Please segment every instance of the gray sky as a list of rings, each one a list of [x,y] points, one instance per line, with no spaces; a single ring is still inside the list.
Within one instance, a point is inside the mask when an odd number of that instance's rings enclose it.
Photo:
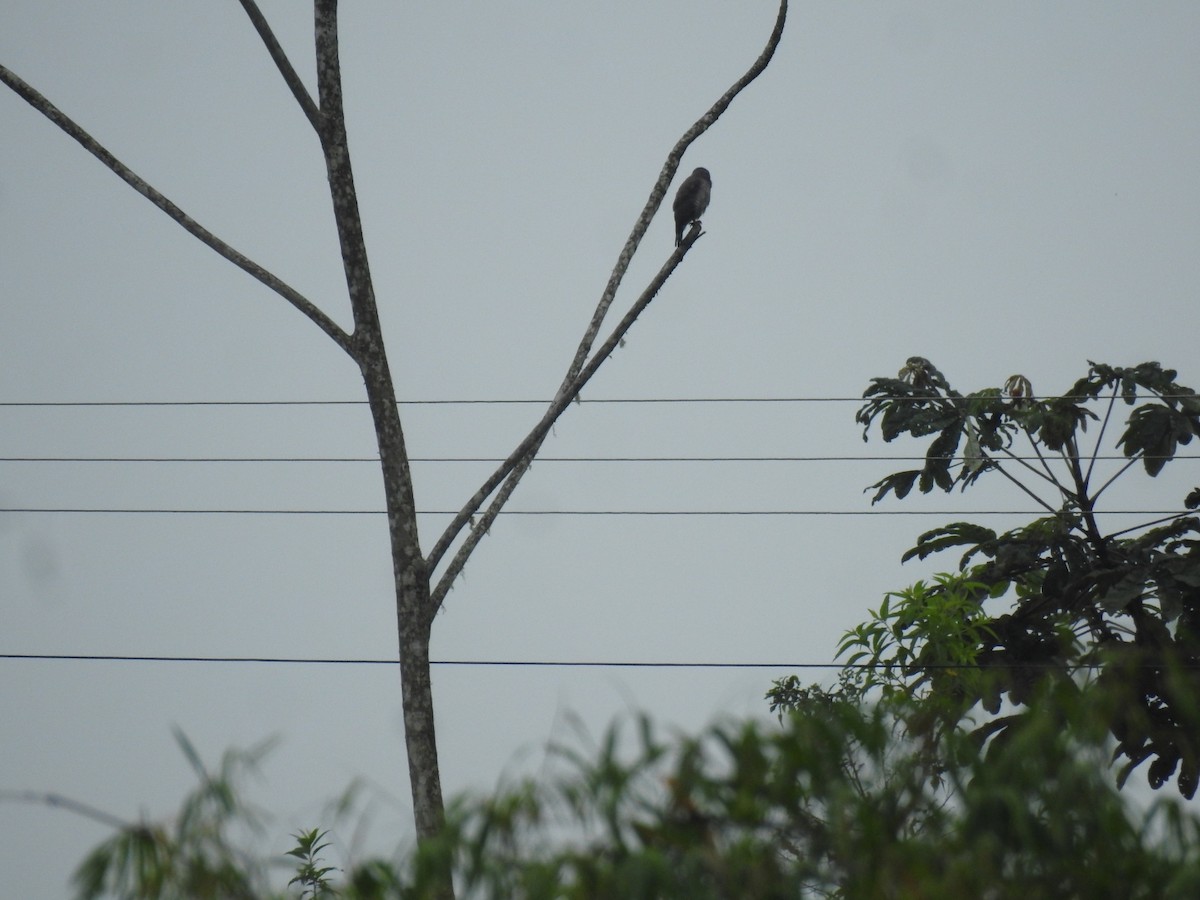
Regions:
[[[714,173],[706,233],[585,398],[852,397],[916,353],[930,358],[964,391],[997,384],[1020,371],[1044,394],[1065,390],[1094,360],[1127,365],[1158,358],[1196,387],[1194,289],[1200,281],[1200,7],[1193,3],[818,3],[796,3],[774,63],[683,160]],[[771,2],[345,4],[342,51],[350,139],[377,292],[400,399],[548,399],[556,388],[620,249],[672,143],[758,55],[775,18]],[[1000,487],[882,507],[956,511],[941,517],[507,517],[492,528],[434,626],[435,659],[822,662],[880,596],[940,567],[898,564],[920,531],[980,509],[1029,509],[1018,493]],[[184,233],[7,90],[0,92],[0,399],[8,401],[362,400],[355,366],[302,315]],[[348,324],[349,316],[316,138],[237,5],[7,1],[0,58],[199,221]],[[381,516],[129,516],[7,514],[0,523],[0,651],[15,653],[390,657],[396,649],[385,526]],[[390,668],[0,661],[0,788],[54,790],[125,817],[167,814],[194,781],[170,734],[178,724],[213,763],[224,748],[281,737],[251,797],[279,816],[268,839],[284,850],[287,831],[320,824],[322,803],[359,775],[374,785],[377,850],[410,828],[396,672]],[[569,710],[597,734],[614,715],[640,708],[689,729],[726,714],[766,713],[761,697],[778,670],[436,669],[434,676],[443,777],[449,793],[540,769],[547,739],[569,737]],[[375,446],[366,407],[0,408],[0,456],[370,456]],[[378,468],[370,464],[0,464],[4,507],[380,509]],[[898,465],[834,460],[803,463],[537,463],[514,499],[513,509],[868,510],[863,488]],[[913,449],[861,442],[851,402],[781,404],[585,405],[571,408],[542,452],[550,456],[851,456]],[[106,830],[54,810],[0,803],[0,863],[13,896],[59,897],[70,869]],[[538,406],[408,406],[403,415],[413,457],[504,456],[541,414]],[[478,463],[416,463],[419,507],[456,510],[492,468]],[[313,85],[309,5],[281,1],[261,4],[304,79]],[[1196,475],[1185,461],[1153,485],[1136,475],[1112,508],[1173,508]],[[669,209],[654,223],[617,300],[623,311],[673,248]],[[427,548],[447,519],[425,517]]]

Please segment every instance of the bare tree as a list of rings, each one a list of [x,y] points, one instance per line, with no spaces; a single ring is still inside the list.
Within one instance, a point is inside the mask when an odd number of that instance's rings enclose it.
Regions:
[[[419,838],[431,837],[443,826],[444,814],[435,736],[429,658],[431,624],[449,589],[521,479],[557,419],[604,362],[702,234],[694,225],[605,341],[593,351],[603,323],[629,265],[662,202],[687,147],[717,121],[737,94],[766,68],[782,36],[787,10],[787,0],[781,1],[773,32],[756,62],[683,135],[672,148],[622,250],[558,391],[542,418],[460,510],[426,555],[420,546],[411,472],[377,309],[357,201],[343,109],[336,0],[314,0],[317,95],[315,100],[296,72],[254,0],[240,2],[318,137],[326,165],[354,326],[349,333],[296,290],[211,233],[125,165],[45,97],[1,64],[0,80],[195,237],[283,297],[324,331],[360,367],[374,424],[383,476],[394,574],[404,723],[416,828]]]

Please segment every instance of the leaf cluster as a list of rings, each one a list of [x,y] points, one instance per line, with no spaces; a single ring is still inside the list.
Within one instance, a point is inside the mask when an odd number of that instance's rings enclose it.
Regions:
[[[1151,361],[1127,369],[1096,363],[1061,396],[1036,397],[1027,378],[1013,375],[1004,386],[961,395],[929,361],[914,356],[896,378],[874,378],[857,415],[866,439],[876,426],[886,442],[905,436],[929,442],[922,469],[892,473],[869,488],[876,503],[890,494],[901,500],[916,486],[923,492],[970,488],[984,476],[1004,478],[1048,513],[1004,533],[970,522],[955,522],[923,533],[903,559],[924,558],[951,549],[961,550],[958,579],[904,591],[899,612],[886,605],[842,643],[853,661],[869,659],[909,688],[933,687],[957,703],[996,715],[1004,702],[1027,707],[1047,680],[1074,682],[1093,669],[1126,675],[1128,704],[1112,712],[1109,722],[1123,766],[1121,780],[1147,760],[1151,785],[1160,786],[1173,776],[1182,794],[1192,797],[1200,780],[1200,737],[1193,712],[1200,669],[1200,519],[1187,512],[1200,504],[1200,489],[1190,493],[1173,516],[1109,532],[1102,527],[1103,492],[1139,461],[1148,477],[1158,476],[1200,430],[1200,396],[1176,381],[1177,373]],[[1119,403],[1133,408],[1114,443],[1127,462],[1099,486],[1095,474],[1103,436]],[[949,677],[935,666],[951,665],[967,659],[988,677]],[[1100,423],[1093,449],[1086,455],[1080,448],[1089,423]],[[1000,734],[1011,718],[990,722],[988,734]],[[1004,597],[1011,605],[1002,612],[985,602]]]
[[[445,829],[402,859],[372,859],[349,867],[337,881],[319,859],[329,835],[321,829],[298,831],[289,855],[301,864],[289,887],[300,887],[300,897],[335,897],[344,900],[422,900],[443,896],[443,872],[451,870],[462,896],[503,900],[665,900],[776,900],[877,897],[892,900],[997,896],[1185,899],[1200,890],[1200,819],[1175,802],[1158,802],[1147,813],[1133,811],[1107,776],[1103,720],[1123,698],[1105,685],[1089,695],[1061,692],[985,745],[963,729],[949,728],[936,735],[937,754],[904,736],[929,707],[927,699],[897,693],[886,703],[864,703],[862,679],[848,668],[835,689],[793,684],[778,723],[754,719],[713,725],[696,736],[666,735],[646,717],[611,726],[596,747],[556,746],[554,774],[451,804]],[[121,898],[278,897],[261,879],[265,864],[204,828],[190,827],[167,838],[172,860],[206,860],[203,880],[155,865],[114,868],[103,895]],[[200,818],[224,833],[235,810],[244,809],[232,777],[249,757],[233,752],[216,776],[198,769],[202,786],[185,801],[179,820],[187,819],[217,780],[223,802]],[[111,855],[112,840],[92,855]]]
[[[1105,754],[1090,710],[1068,697],[1053,720],[1030,716],[986,750],[960,729],[939,737],[944,765],[935,771],[925,750],[898,737],[897,717],[912,717],[923,704],[902,700],[874,706],[863,703],[853,675],[846,675],[845,690],[792,685],[800,701],[781,715],[778,729],[756,721],[714,725],[698,736],[664,740],[649,719],[638,719],[632,740],[617,723],[591,753],[557,747],[567,773],[452,805],[446,832],[398,868],[372,862],[354,872],[342,895],[347,898],[422,898],[435,896],[435,886],[422,880],[430,855],[451,860],[460,892],[471,897],[529,900],[592,900],[596,898],[745,898],[755,900],[829,897],[930,898],[984,896],[1186,897],[1200,882],[1200,868],[1195,859],[1200,823],[1174,805],[1162,804],[1144,816],[1128,809],[1105,776]]]
[[[940,736],[942,765],[935,772],[924,749],[898,737],[896,718],[916,715],[922,702],[862,703],[851,683],[849,691],[800,688],[807,698],[775,724],[759,721],[715,724],[697,736],[666,737],[646,718],[612,726],[595,749],[555,748],[560,774],[452,804],[445,831],[399,864],[376,859],[354,868],[330,894],[350,900],[420,900],[438,895],[437,866],[450,864],[462,896],[511,900],[574,900],[675,898],[768,900],[818,897],[943,898],[986,896],[1129,898],[1187,898],[1200,884],[1200,822],[1176,805],[1158,804],[1147,814],[1132,812],[1106,776],[1102,729],[1094,728],[1095,710],[1077,694],[1046,705],[1056,713],[1028,716],[985,750],[961,729]],[[319,843],[320,831],[296,835]]]
[[[114,896],[142,900],[173,900],[177,898],[224,900],[252,899],[264,897],[265,871],[259,861],[240,849],[239,829],[257,831],[260,827],[260,816],[243,802],[238,786],[243,776],[254,768],[270,747],[267,742],[249,751],[227,751],[216,772],[209,772],[186,736],[177,729],[174,737],[197,776],[199,785],[184,801],[172,827],[158,824],[138,823],[127,826],[95,848],[76,869],[73,878],[79,900]]]
[[[330,895],[333,889],[328,875],[337,869],[334,867],[320,865],[319,853],[329,846],[325,841],[328,832],[315,828],[308,831],[299,831],[293,835],[297,842],[296,846],[285,854],[294,857],[300,861],[297,873],[288,883],[289,887],[293,885],[300,885],[302,889],[301,900],[307,900]]]

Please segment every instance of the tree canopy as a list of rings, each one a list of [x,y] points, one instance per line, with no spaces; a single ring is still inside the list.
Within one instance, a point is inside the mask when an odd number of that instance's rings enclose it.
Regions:
[[[1043,684],[1105,688],[1117,699],[1106,714],[1122,782],[1145,761],[1150,784],[1158,788],[1174,777],[1181,795],[1193,797],[1200,771],[1200,542],[1200,518],[1191,512],[1200,504],[1200,489],[1190,489],[1177,508],[1131,526],[1104,515],[1107,490],[1139,463],[1147,476],[1158,477],[1200,430],[1200,396],[1176,381],[1177,373],[1153,361],[1126,368],[1096,363],[1061,395],[1036,396],[1028,379],[1015,374],[1001,387],[961,394],[930,361],[913,356],[895,378],[873,378],[857,416],[866,438],[876,429],[886,442],[906,437],[927,442],[923,467],[892,473],[870,487],[875,504],[890,495],[903,500],[915,486],[922,492],[966,490],[986,479],[1005,478],[1046,512],[1031,522],[1004,532],[969,522],[956,522],[925,532],[904,558],[923,558],[953,548],[962,549],[958,576],[896,598],[842,645],[852,662],[889,663],[909,683],[948,686],[964,714],[976,705],[992,716],[982,728],[989,734],[1004,732],[1020,714],[998,717],[1004,701],[1026,710]],[[1114,443],[1125,461],[1109,478],[1099,482],[1097,462],[1118,407],[1133,408]],[[963,664],[985,670],[988,677],[956,677]],[[1084,437],[1090,422],[1097,425],[1097,437],[1086,450]]]

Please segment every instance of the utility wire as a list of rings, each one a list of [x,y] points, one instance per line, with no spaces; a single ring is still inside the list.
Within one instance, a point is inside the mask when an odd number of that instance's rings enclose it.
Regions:
[[[505,510],[498,515],[507,516],[649,517],[782,517],[833,516],[1031,516],[1043,517],[1046,510],[896,510],[892,509],[834,510],[602,510],[589,509],[569,510]],[[327,516],[385,515],[385,509],[302,509],[231,508],[227,509],[203,508],[89,508],[11,507],[0,509],[0,513],[21,514],[196,515]],[[1103,510],[1100,515],[1179,516],[1192,514],[1187,510]],[[416,510],[418,515],[457,515],[458,510]]]
[[[86,408],[123,407],[132,408],[159,407],[272,407],[367,406],[367,400],[216,400],[212,401],[0,401],[0,408]],[[841,402],[865,402],[863,397],[729,397],[679,398],[578,398],[573,404],[685,404]],[[509,398],[505,399],[413,399],[396,401],[401,406],[548,405],[550,400]],[[929,397],[908,399],[945,399]]]
[[[266,657],[133,655],[93,654],[38,654],[0,653],[0,660],[51,661],[209,663],[249,663],[303,665],[399,665],[398,659],[361,658]],[[536,667],[559,668],[842,668],[840,663],[695,662],[615,661],[587,660],[512,660],[452,659],[448,660],[431,660],[429,665],[447,667]]]
[[[535,457],[535,462],[551,463],[715,463],[788,462],[852,462],[873,461],[896,462],[925,462],[926,456],[861,455],[857,456],[825,456],[655,456]],[[379,464],[379,458],[366,456],[316,457],[212,457],[152,456],[141,457],[93,456],[3,456],[0,462],[27,463],[197,463],[364,463]],[[480,463],[495,464],[505,461],[499,457],[411,457],[410,463]],[[1200,455],[1161,455],[1145,455],[1137,458],[1153,460],[1163,459],[1190,460],[1200,459]],[[998,461],[1040,461],[1039,456],[1005,456]],[[1100,461],[1128,461],[1129,457],[1117,454],[1095,456]],[[949,458],[952,463],[962,462],[966,457],[954,456]],[[1079,458],[1090,460],[1091,456]]]
[[[368,406],[367,400],[236,400],[144,401],[0,401],[0,408],[29,408],[180,407],[271,407]],[[967,397],[956,398],[930,395],[896,398],[880,398],[856,396],[728,397],[601,398],[580,398],[573,402],[579,404],[750,404],[846,402],[867,403],[877,399],[887,402],[966,401]],[[415,406],[500,405],[548,405],[552,400],[536,399],[418,399],[398,400],[398,405]],[[1020,399],[1027,401],[1063,400],[1107,402],[1109,396],[1095,397],[1080,395],[1043,395]],[[1189,393],[1172,395],[1146,394],[1135,395],[1133,399],[1189,399],[1197,396]]]
[[[718,669],[870,669],[905,668],[895,663],[779,662],[653,661],[573,660],[521,660],[450,659],[429,661],[431,666],[448,667],[553,668]],[[42,654],[0,653],[0,660],[61,662],[66,661],[101,662],[233,664],[383,666],[399,666],[399,660],[378,658],[331,658],[309,657],[131,655],[105,654]],[[983,670],[1042,669],[1061,668],[1062,664],[1052,663],[1014,662],[1010,663],[967,664],[952,663],[913,665],[909,668],[921,670]],[[1068,666],[1075,669],[1099,669],[1105,667],[1101,662]],[[1179,668],[1200,669],[1200,664],[1184,664]],[[1162,668],[1150,662],[1135,668]]]

